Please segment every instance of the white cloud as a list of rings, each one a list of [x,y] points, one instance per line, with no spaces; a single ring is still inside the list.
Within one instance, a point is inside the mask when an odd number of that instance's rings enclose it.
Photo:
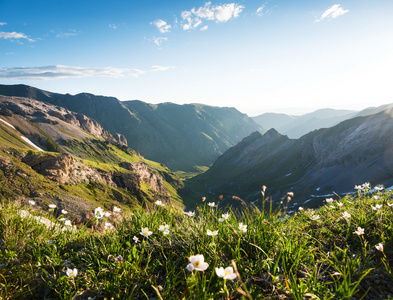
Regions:
[[[80,33],[81,32],[74,29],[72,29],[67,32],[61,32],[56,34],[56,37],[59,38],[67,38],[79,35]]]
[[[23,33],[11,32],[0,32],[0,38],[9,39],[26,39],[31,42],[35,41],[32,39],[31,39]]]
[[[265,2],[262,6],[258,7],[256,11],[256,15],[261,16],[264,14],[264,10],[266,6],[267,2]]]
[[[323,13],[320,18],[315,21],[318,22],[326,18],[331,18],[333,19],[345,14],[346,13],[350,11],[342,8],[340,4],[335,4],[329,8],[325,11]]]
[[[202,31],[204,31],[208,29],[208,26],[206,25],[203,27],[199,29]]]
[[[219,5],[211,5],[211,2],[207,2],[203,7],[196,8],[192,8],[191,10],[182,12],[181,16],[186,23],[183,24],[183,30],[188,30],[195,29],[202,24],[202,20],[214,21],[217,23],[224,23],[228,21],[233,18],[237,18],[244,8],[244,6],[239,4],[231,3]],[[208,26],[204,26],[202,30],[206,30]]]
[[[0,22],[0,26],[4,26],[8,24],[5,22]]]
[[[151,23],[152,24],[157,27],[158,30],[162,33],[170,32],[170,30],[172,26],[168,24],[164,21],[160,19],[158,19]]]
[[[154,38],[153,41],[157,46],[161,46],[162,43],[168,40],[168,38],[164,37],[160,37],[162,38]]]
[[[113,24],[109,24],[109,28],[114,29],[114,30],[117,29],[117,25]]]
[[[172,66],[163,66],[155,65],[151,67],[150,70],[153,71],[164,71],[175,68]]]
[[[225,4],[221,6],[216,6],[215,9],[215,16],[216,22],[226,22],[232,18],[237,18],[241,12],[243,10],[244,6],[235,4],[236,3],[232,3],[230,4]]]
[[[8,79],[12,80],[17,79],[42,80],[51,79],[76,78],[97,77],[110,77],[114,78],[125,77],[137,77],[148,72],[159,71],[165,71],[174,67],[165,67],[156,65],[147,70],[119,68],[110,67],[92,68],[57,65],[53,66],[35,67],[30,68],[26,67],[0,69],[0,79]]]

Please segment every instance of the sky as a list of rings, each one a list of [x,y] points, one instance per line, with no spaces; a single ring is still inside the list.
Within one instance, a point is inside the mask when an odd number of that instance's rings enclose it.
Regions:
[[[360,110],[367,107],[393,103],[393,0],[278,0],[260,1],[248,0],[230,1],[137,0],[0,0],[0,84],[26,84],[52,92],[76,94],[83,92],[116,97],[120,100],[140,100],[150,103],[174,102],[179,104],[198,103],[223,107],[234,107],[250,116],[271,112],[298,115],[325,108]]]

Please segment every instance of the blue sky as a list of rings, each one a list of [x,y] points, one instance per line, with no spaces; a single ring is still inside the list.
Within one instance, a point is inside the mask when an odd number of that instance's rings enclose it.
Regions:
[[[393,102],[393,0],[296,1],[282,0],[259,1],[247,0],[220,2],[213,1],[99,0],[0,0],[0,84],[26,84],[54,92],[75,94],[83,92],[116,97],[123,101],[137,99],[152,103],[169,102],[180,103],[201,103],[217,106],[232,106],[251,116],[267,112],[282,112],[292,114],[300,114],[327,107],[339,109],[359,109]]]

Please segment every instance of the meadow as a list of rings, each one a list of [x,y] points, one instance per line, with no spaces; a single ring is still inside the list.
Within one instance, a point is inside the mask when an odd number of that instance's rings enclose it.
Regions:
[[[325,200],[326,204],[318,209],[299,208],[296,212],[288,214],[285,206],[297,196],[290,193],[282,197],[279,209],[273,209],[271,198],[263,195],[269,191],[261,191],[261,200],[253,206],[234,196],[239,203],[238,207],[224,207],[219,199],[201,199],[194,211],[179,211],[170,204],[159,201],[147,204],[130,212],[124,212],[118,207],[97,208],[93,213],[95,217],[81,224],[75,224],[66,211],[58,211],[56,206],[32,202],[4,201],[0,203],[0,299],[241,299],[393,299],[393,276],[391,267],[393,250],[393,194],[380,186],[373,188],[367,183],[357,187],[358,193],[339,198]]]

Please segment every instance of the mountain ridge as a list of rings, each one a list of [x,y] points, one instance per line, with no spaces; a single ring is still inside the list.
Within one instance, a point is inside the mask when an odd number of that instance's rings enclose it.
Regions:
[[[208,186],[215,194],[238,195],[245,198],[257,194],[263,184],[271,190],[277,191],[273,195],[276,201],[291,190],[299,197],[297,202],[301,203],[309,199],[310,195],[317,195],[330,194],[334,192],[341,193],[353,191],[354,185],[369,181],[373,184],[384,184],[393,185],[393,162],[390,158],[393,153],[393,138],[390,133],[393,129],[393,118],[384,111],[370,116],[358,117],[344,121],[330,128],[314,130],[298,139],[291,139],[281,134],[281,144],[274,139],[269,143],[263,143],[263,135],[253,139],[249,137],[242,141],[249,141],[231,148],[219,158],[208,171],[189,180],[195,184]]]
[[[43,101],[51,103],[88,116],[96,120],[107,130],[113,134],[119,133],[125,136],[131,148],[142,154],[146,158],[163,163],[174,170],[195,171],[195,166],[207,166],[213,163],[216,158],[226,150],[254,131],[265,131],[262,127],[245,114],[241,113],[234,108],[226,108],[214,107],[201,104],[191,104],[179,105],[168,102],[164,104],[150,104],[139,100],[121,101],[113,97],[96,96],[88,93],[82,93],[74,96],[67,94],[63,95],[44,91],[23,85],[11,86],[0,85],[0,94],[11,96],[37,97]]]

